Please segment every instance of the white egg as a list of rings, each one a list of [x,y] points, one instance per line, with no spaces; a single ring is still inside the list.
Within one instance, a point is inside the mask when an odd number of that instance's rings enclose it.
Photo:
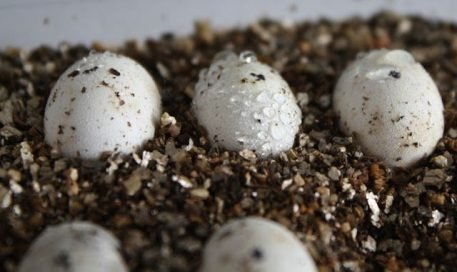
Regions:
[[[95,159],[106,151],[124,153],[130,153],[136,151],[146,141],[154,137],[155,125],[159,120],[161,112],[161,105],[160,96],[157,86],[152,78],[142,66],[130,58],[108,52],[103,53],[93,53],[72,65],[61,75],[51,92],[46,105],[44,124],[45,139],[48,144],[59,147],[62,153],[67,156],[79,156],[86,159]]]
[[[402,50],[375,50],[358,59],[345,70],[338,81],[334,93],[333,102],[335,111],[340,117],[340,126],[347,135],[355,135],[356,139],[368,153],[384,161],[388,166],[401,167],[408,167],[430,154],[443,134],[444,127],[443,104],[436,85],[430,76],[420,64],[416,62],[411,54]]]
[[[119,246],[118,240],[111,234],[99,226],[86,222],[72,222],[49,227],[42,233],[38,237],[33,243],[24,257],[18,269],[19,272],[62,272],[66,271],[70,272],[124,272],[128,271],[118,250]]]
[[[316,265],[303,244],[288,230],[284,227],[272,221],[257,217],[247,217],[247,218],[235,220],[230,222],[221,228],[211,237],[204,250],[201,272],[232,272],[245,271],[268,272],[312,272],[317,271]]]
[[[201,71],[196,88],[196,94],[193,100],[193,106],[194,112],[200,124],[205,127],[213,144],[231,150],[239,151],[245,149],[255,150],[262,157],[288,150],[292,147],[301,121],[301,113],[294,96],[288,85],[277,71],[268,66],[257,61],[255,55],[251,52],[244,52],[238,56],[231,52],[223,52],[218,54],[209,68]]]

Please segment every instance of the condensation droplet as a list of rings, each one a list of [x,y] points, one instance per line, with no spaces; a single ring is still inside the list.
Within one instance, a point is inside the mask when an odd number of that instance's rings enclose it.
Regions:
[[[276,125],[272,125],[270,129],[272,138],[276,139],[277,140],[282,139],[284,135],[285,134],[283,129],[280,127]]]
[[[414,57],[410,54],[402,50],[391,50],[378,60],[378,62],[383,63],[385,63],[397,66],[402,65],[409,64],[413,64],[416,62],[415,61]]]
[[[253,115],[254,119],[261,119],[262,117],[262,115],[256,112],[254,112]]]
[[[371,80],[380,81],[388,79],[392,79],[391,78],[389,75],[390,71],[395,69],[395,67],[382,67],[380,68],[371,70],[365,74],[365,76],[366,78]]]
[[[273,95],[273,97],[275,101],[277,101],[279,103],[283,103],[286,99],[285,95],[277,93]]]
[[[257,133],[257,137],[261,140],[265,140],[267,138],[267,134],[263,131],[261,131]]]
[[[247,115],[248,114],[244,111],[242,111],[241,114],[242,117],[246,117]]]
[[[289,111],[289,109],[290,109],[288,104],[284,103],[286,104],[282,104],[280,108],[281,111]]]
[[[280,108],[280,112],[279,116],[282,123],[283,122],[285,124],[289,124],[287,123],[291,122],[291,113],[288,106],[285,104],[283,104]]]
[[[291,120],[291,118],[289,118],[289,114],[287,112],[281,111],[280,116],[279,116],[282,123],[283,121],[283,124],[288,124]]]
[[[263,109],[263,113],[268,117],[270,117],[270,118],[274,116],[275,112],[275,110],[273,108],[267,107]]]
[[[213,62],[220,61],[225,61],[236,60],[237,58],[236,54],[232,51],[230,50],[227,50],[217,53],[213,59]]]
[[[229,99],[229,100],[231,103],[235,103],[238,102],[238,97],[236,96],[234,96]]]
[[[247,63],[249,63],[257,61],[257,58],[255,54],[251,51],[242,51],[244,52],[240,53],[239,59],[244,62]]]
[[[261,150],[266,153],[269,153],[272,149],[271,145],[268,143],[266,143],[261,146]]]
[[[256,100],[259,102],[268,102],[270,100],[266,92],[262,91],[257,97]]]

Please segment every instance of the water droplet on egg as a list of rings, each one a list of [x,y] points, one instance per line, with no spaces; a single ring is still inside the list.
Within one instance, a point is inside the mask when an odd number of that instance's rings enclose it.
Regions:
[[[270,144],[268,143],[266,143],[261,146],[261,150],[264,152],[269,152],[272,148]]]
[[[261,131],[257,133],[257,137],[262,140],[265,140],[267,137],[266,133],[263,131]]]
[[[289,111],[290,108],[289,107],[287,104],[283,104],[282,106],[281,104],[280,110],[283,111]]]
[[[283,138],[284,134],[285,134],[283,128],[276,125],[272,125],[270,129],[271,135],[274,139],[278,140]]]
[[[275,113],[274,109],[269,107],[267,107],[263,109],[263,113],[268,117],[273,117]]]
[[[280,114],[279,116],[282,123],[286,124],[292,120],[291,116],[292,112],[291,114],[289,107],[288,108],[287,104],[283,104],[280,108]]]
[[[230,50],[226,50],[221,52],[217,54],[216,54],[213,60],[214,62],[219,61],[229,61],[236,60],[237,58],[236,54],[232,51]]]
[[[286,99],[285,95],[277,93],[273,95],[273,97],[275,101],[277,101],[279,103],[283,103]]]
[[[262,91],[257,97],[256,100],[259,102],[268,102],[270,100],[266,92]]]
[[[249,63],[257,61],[257,58],[255,54],[251,51],[242,51],[244,52],[240,53],[239,59],[244,62],[247,63]]]
[[[378,60],[381,63],[386,63],[394,65],[398,65],[413,64],[415,63],[415,60],[413,56],[407,52],[403,50],[391,50],[383,56]]]
[[[283,122],[284,124],[288,124],[286,123],[290,122],[291,118],[289,118],[289,116],[287,112],[285,112],[281,111],[280,116],[279,115],[281,122]]]
[[[365,74],[365,77],[371,80],[381,81],[383,80],[390,79],[390,78],[389,74],[392,69],[396,69],[393,67],[382,67],[380,68],[371,70]]]
[[[262,118],[262,115],[256,112],[254,112],[253,115],[254,119],[259,120],[263,119]]]

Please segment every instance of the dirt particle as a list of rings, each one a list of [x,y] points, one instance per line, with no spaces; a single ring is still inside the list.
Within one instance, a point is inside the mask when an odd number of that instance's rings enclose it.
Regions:
[[[392,69],[389,73],[389,76],[396,79],[400,79],[401,77],[401,73],[397,71],[393,70]]]
[[[68,74],[68,78],[73,78],[79,75],[80,73],[80,71],[79,70],[76,70],[72,71],[72,72]]]
[[[266,79],[264,75],[262,74],[249,73],[251,74],[250,75],[256,78],[256,81],[265,81]]]
[[[110,73],[115,76],[120,76],[121,74],[119,71],[113,68],[111,68],[109,69],[109,73]]]
[[[87,75],[88,74],[89,74],[97,70],[98,68],[98,66],[95,66],[89,69],[84,70],[82,73]]]
[[[65,271],[69,271],[71,268],[71,263],[69,254],[65,251],[61,251],[53,260],[53,263],[58,267],[62,268]]]
[[[255,248],[252,252],[251,256],[254,260],[259,261],[263,259],[264,255],[262,251],[258,248]]]

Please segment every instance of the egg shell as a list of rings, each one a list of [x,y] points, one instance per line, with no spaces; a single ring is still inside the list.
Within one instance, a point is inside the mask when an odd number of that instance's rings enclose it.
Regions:
[[[160,96],[157,86],[152,78],[142,66],[130,58],[109,52],[103,53],[93,53],[72,65],[61,75],[51,92],[47,102],[44,120],[45,139],[48,144],[59,147],[62,153],[67,156],[79,156],[86,159],[95,159],[106,151],[124,153],[132,153],[142,146],[145,141],[154,137],[155,125],[159,120],[161,112],[161,105]]]
[[[124,272],[128,271],[118,250],[119,246],[119,242],[113,235],[102,228],[91,223],[75,221],[77,222],[65,223],[59,225],[48,227],[38,237],[33,243],[24,257],[19,267],[18,272],[61,272],[65,271],[78,272]]]
[[[215,232],[205,247],[203,255],[203,264],[200,272],[232,272],[245,271],[268,272],[312,272],[317,271],[316,265],[305,247],[299,239],[294,236],[291,232],[281,225],[272,221],[257,217],[248,217],[243,219],[234,220],[228,223]]]
[[[288,150],[292,147],[301,122],[301,113],[294,96],[288,85],[277,71],[266,65],[258,62],[254,54],[248,51],[242,53],[238,56],[231,52],[223,52],[217,55],[209,68],[201,71],[198,82],[195,87],[196,93],[193,100],[193,109],[198,121],[207,131],[212,144],[236,151],[247,149],[254,150],[262,157]]]
[[[444,128],[443,103],[436,85],[430,76],[421,65],[415,61],[412,55],[403,50],[388,50],[384,49],[373,51],[359,58],[347,67],[337,82],[333,98],[334,111],[340,116],[340,127],[348,135],[354,135],[356,139],[368,153],[384,161],[386,165],[396,167],[409,167],[430,154],[443,134]]]

